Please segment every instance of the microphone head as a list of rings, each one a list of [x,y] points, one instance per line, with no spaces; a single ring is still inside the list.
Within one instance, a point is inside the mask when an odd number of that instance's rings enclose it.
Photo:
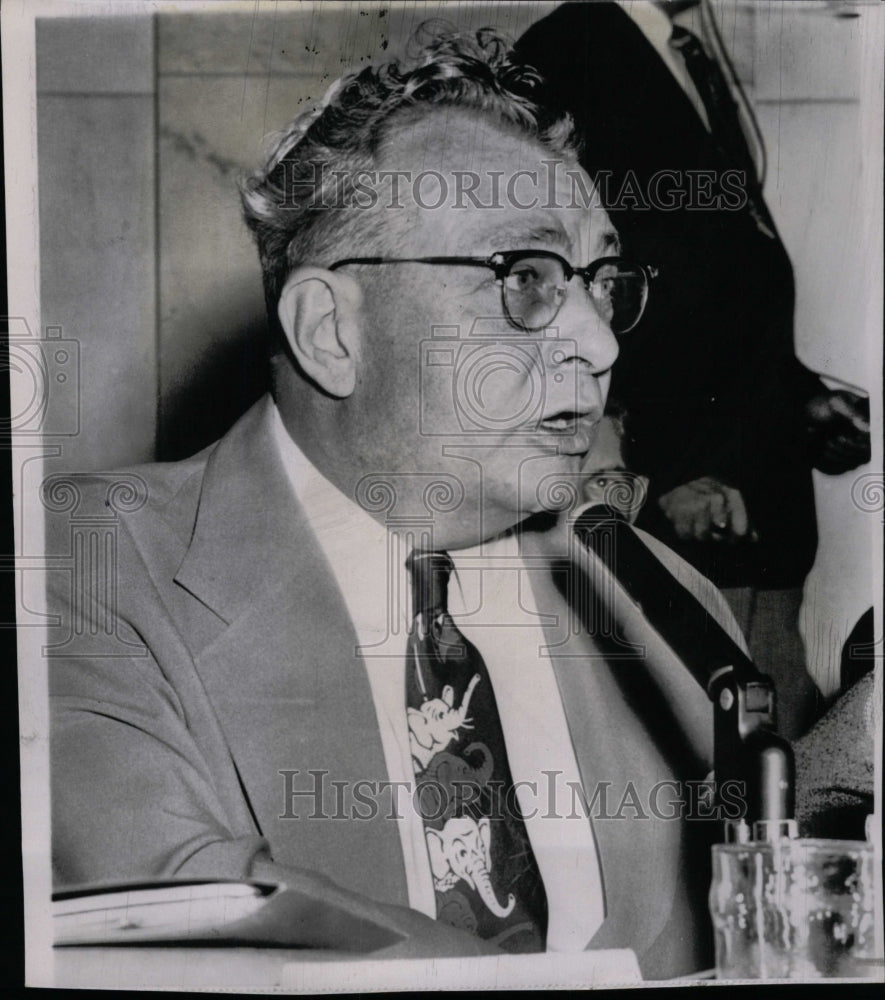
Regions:
[[[575,533],[580,537],[604,524],[619,523],[627,523],[627,520],[621,511],[604,503],[595,502],[582,509],[575,519],[574,528]]]

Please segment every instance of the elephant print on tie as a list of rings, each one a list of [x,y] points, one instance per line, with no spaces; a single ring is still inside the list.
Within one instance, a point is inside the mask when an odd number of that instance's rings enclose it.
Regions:
[[[488,667],[476,646],[458,628],[447,609],[448,584],[454,565],[448,553],[413,551],[406,562],[412,585],[412,623],[406,644],[405,697],[407,741],[402,749],[409,754],[414,774],[413,806],[421,819],[439,920],[491,942],[509,953],[544,951],[547,919],[546,894],[516,795],[493,684]]]
[[[509,893],[506,905],[501,905],[496,896],[491,880],[491,833],[489,818],[474,819],[468,816],[448,819],[441,830],[426,829],[426,836],[435,890],[444,893],[452,889],[462,880],[479,895],[486,907],[498,918],[508,918],[515,906],[515,896]]]
[[[480,680],[480,674],[474,674],[465,691],[459,708],[454,707],[454,692],[452,686],[445,686],[441,693],[443,697],[426,700],[418,709],[408,708],[407,713],[410,751],[415,762],[415,770],[426,770],[435,755],[446,748],[458,735],[458,729],[472,729],[471,721],[467,716],[469,705],[473,692]]]

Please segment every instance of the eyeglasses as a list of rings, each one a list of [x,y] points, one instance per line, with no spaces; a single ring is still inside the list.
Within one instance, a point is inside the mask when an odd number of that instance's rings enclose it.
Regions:
[[[501,289],[503,310],[508,321],[516,328],[528,332],[539,331],[551,325],[567,297],[569,283],[576,274],[580,277],[597,310],[614,333],[623,334],[634,328],[644,313],[650,282],[659,275],[658,268],[637,263],[615,256],[600,258],[583,267],[574,267],[560,255],[547,250],[516,250],[492,253],[488,258],[445,256],[410,258],[384,257],[346,258],[330,264],[329,271],[348,265],[369,265],[407,263],[484,267],[494,271],[496,282]]]

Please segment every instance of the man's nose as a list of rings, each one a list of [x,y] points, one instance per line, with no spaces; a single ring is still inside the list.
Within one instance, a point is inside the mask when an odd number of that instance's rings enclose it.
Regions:
[[[592,300],[581,278],[575,275],[568,286],[568,294],[557,318],[561,338],[569,339],[573,345],[571,352],[576,359],[587,365],[594,374],[603,374],[611,368],[617,357],[619,350],[618,343],[607,322]]]

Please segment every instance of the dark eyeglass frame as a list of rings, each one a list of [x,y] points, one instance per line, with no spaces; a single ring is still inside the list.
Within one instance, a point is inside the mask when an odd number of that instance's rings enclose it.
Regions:
[[[523,259],[540,257],[558,261],[563,268],[566,284],[576,275],[582,278],[587,293],[593,298],[591,287],[599,271],[605,266],[614,264],[637,270],[643,275],[646,286],[646,296],[639,314],[631,325],[625,329],[616,332],[620,334],[628,332],[636,326],[644,313],[651,284],[659,275],[659,269],[655,266],[641,263],[618,256],[609,256],[596,259],[584,267],[575,267],[559,254],[552,251],[537,249],[496,251],[486,258],[463,256],[432,256],[413,258],[389,257],[358,257],[341,259],[328,266],[329,271],[348,265],[372,265],[406,263],[483,267],[494,271],[496,281],[501,289],[502,307],[508,322],[517,329],[527,332],[536,332],[550,325],[555,319],[567,296],[558,304],[549,320],[543,326],[529,327],[511,315],[507,305],[504,283],[514,265]]]

